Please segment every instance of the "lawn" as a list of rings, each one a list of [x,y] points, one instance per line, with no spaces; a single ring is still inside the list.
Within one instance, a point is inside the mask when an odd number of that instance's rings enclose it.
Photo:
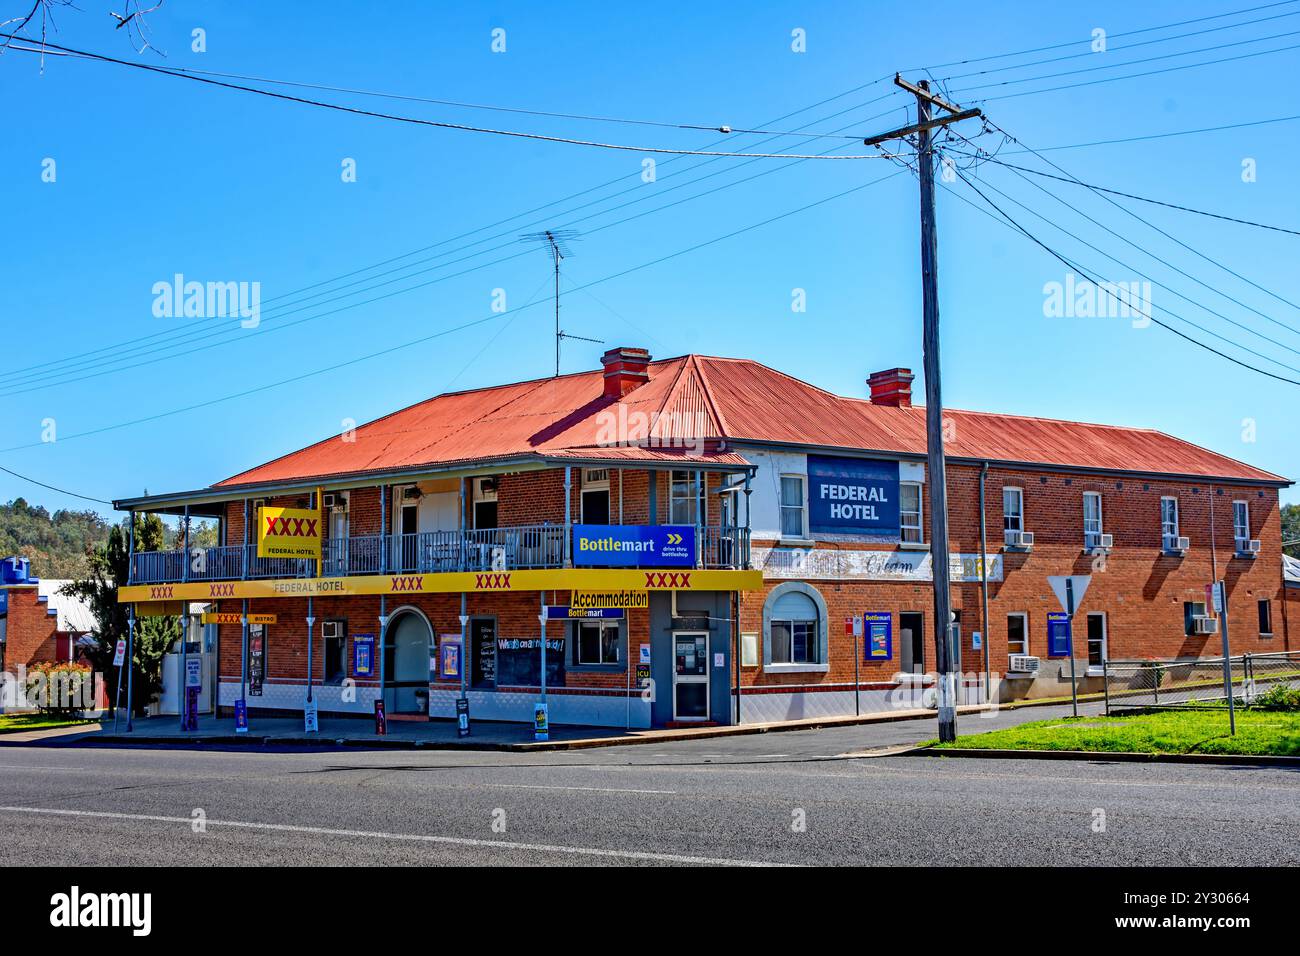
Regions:
[[[1102,752],[1187,753],[1300,756],[1300,713],[1238,709],[1236,717],[1237,735],[1229,736],[1227,709],[1210,710],[1168,711],[1117,717],[1090,717],[1047,720],[960,738],[953,744],[934,744],[934,750],[955,749],[1069,750]]]
[[[85,720],[46,714],[28,714],[0,715],[0,734],[38,730],[77,725],[90,722]]]

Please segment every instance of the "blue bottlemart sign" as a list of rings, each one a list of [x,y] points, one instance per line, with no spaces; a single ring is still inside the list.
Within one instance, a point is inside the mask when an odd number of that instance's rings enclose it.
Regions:
[[[696,560],[696,536],[694,526],[671,525],[592,525],[581,524],[573,526],[573,566],[650,567],[694,567]]]
[[[809,487],[809,528],[813,533],[865,534],[896,537],[900,534],[899,487],[899,463],[892,461],[809,455],[807,460]]]
[[[1067,657],[1071,654],[1072,632],[1071,621],[1065,613],[1052,612],[1047,615],[1049,657]]]
[[[864,640],[863,649],[865,662],[892,660],[892,615],[887,612],[869,612],[863,614],[864,628]]]

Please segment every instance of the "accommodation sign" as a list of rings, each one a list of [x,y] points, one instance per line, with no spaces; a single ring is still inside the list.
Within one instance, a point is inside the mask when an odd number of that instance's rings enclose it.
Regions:
[[[580,524],[573,527],[573,565],[578,566],[644,567],[693,567],[696,562],[696,542],[695,527],[687,525],[594,525]]]
[[[900,532],[899,499],[899,463],[894,461],[809,455],[807,459],[808,483],[809,529],[812,533],[835,534],[868,534],[897,538]]]

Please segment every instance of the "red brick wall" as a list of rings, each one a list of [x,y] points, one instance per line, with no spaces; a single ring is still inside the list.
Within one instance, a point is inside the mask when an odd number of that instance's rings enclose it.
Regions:
[[[6,630],[5,667],[11,671],[19,665],[28,666],[36,663],[60,660],[57,644],[57,617],[49,613],[49,603],[40,601],[37,588],[33,586],[9,589],[8,610]]]

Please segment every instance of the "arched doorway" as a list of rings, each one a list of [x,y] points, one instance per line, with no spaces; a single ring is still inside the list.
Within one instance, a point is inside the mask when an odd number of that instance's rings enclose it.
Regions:
[[[429,665],[433,646],[432,629],[426,617],[416,608],[400,608],[391,615],[385,634],[384,659],[384,699],[386,711],[391,714],[428,714]]]

